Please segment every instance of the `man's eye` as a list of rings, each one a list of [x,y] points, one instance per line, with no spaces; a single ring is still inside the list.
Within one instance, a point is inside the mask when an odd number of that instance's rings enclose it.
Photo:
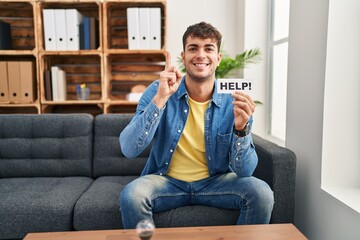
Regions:
[[[215,50],[212,48],[207,48],[206,51],[211,52]]]
[[[190,48],[188,49],[191,53],[192,52],[196,51],[196,48]]]

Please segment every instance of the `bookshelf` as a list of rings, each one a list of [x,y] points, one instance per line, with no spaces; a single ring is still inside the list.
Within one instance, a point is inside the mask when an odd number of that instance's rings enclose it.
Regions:
[[[36,66],[36,98],[32,103],[0,102],[0,113],[85,113],[89,113],[94,115],[102,113],[130,113],[135,111],[137,101],[128,101],[127,96],[132,90],[134,86],[139,85],[147,86],[158,78],[165,65],[166,47],[165,39],[166,31],[166,0],[114,0],[106,1],[85,0],[81,1],[71,0],[56,1],[52,0],[20,1],[16,0],[10,1],[0,1],[0,20],[9,23],[11,27],[12,50],[0,50],[0,61],[33,61]],[[83,15],[96,19],[97,29],[96,46],[89,49],[71,50],[47,50],[45,46],[44,21],[43,9],[75,9]],[[128,50],[127,11],[129,7],[161,8],[161,49],[153,50]],[[49,78],[52,66],[57,66],[66,72],[66,100],[60,101],[54,101],[49,94]],[[85,84],[90,90],[89,100],[77,100],[76,89],[79,84]]]

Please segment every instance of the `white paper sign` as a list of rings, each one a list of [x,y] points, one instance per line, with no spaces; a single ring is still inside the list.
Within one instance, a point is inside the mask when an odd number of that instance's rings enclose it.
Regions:
[[[243,79],[238,78],[234,79],[217,79],[217,93],[226,93],[230,94],[235,91],[241,91],[247,94],[251,93],[253,88],[253,85],[252,80],[248,79]]]

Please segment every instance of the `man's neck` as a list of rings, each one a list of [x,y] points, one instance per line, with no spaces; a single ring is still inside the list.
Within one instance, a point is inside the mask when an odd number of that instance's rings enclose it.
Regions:
[[[204,102],[209,100],[212,98],[214,87],[214,83],[215,79],[203,81],[204,82],[195,81],[189,78],[186,78],[186,86],[189,97],[198,102]]]

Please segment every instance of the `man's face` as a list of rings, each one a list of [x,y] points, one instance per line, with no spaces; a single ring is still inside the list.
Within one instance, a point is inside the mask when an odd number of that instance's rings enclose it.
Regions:
[[[182,59],[186,69],[188,75],[192,80],[196,81],[200,81],[213,80],[215,76],[215,71],[217,67],[221,60],[221,53],[218,52],[217,44],[214,40],[210,39],[203,39],[189,36],[187,39],[184,52],[182,52]]]

